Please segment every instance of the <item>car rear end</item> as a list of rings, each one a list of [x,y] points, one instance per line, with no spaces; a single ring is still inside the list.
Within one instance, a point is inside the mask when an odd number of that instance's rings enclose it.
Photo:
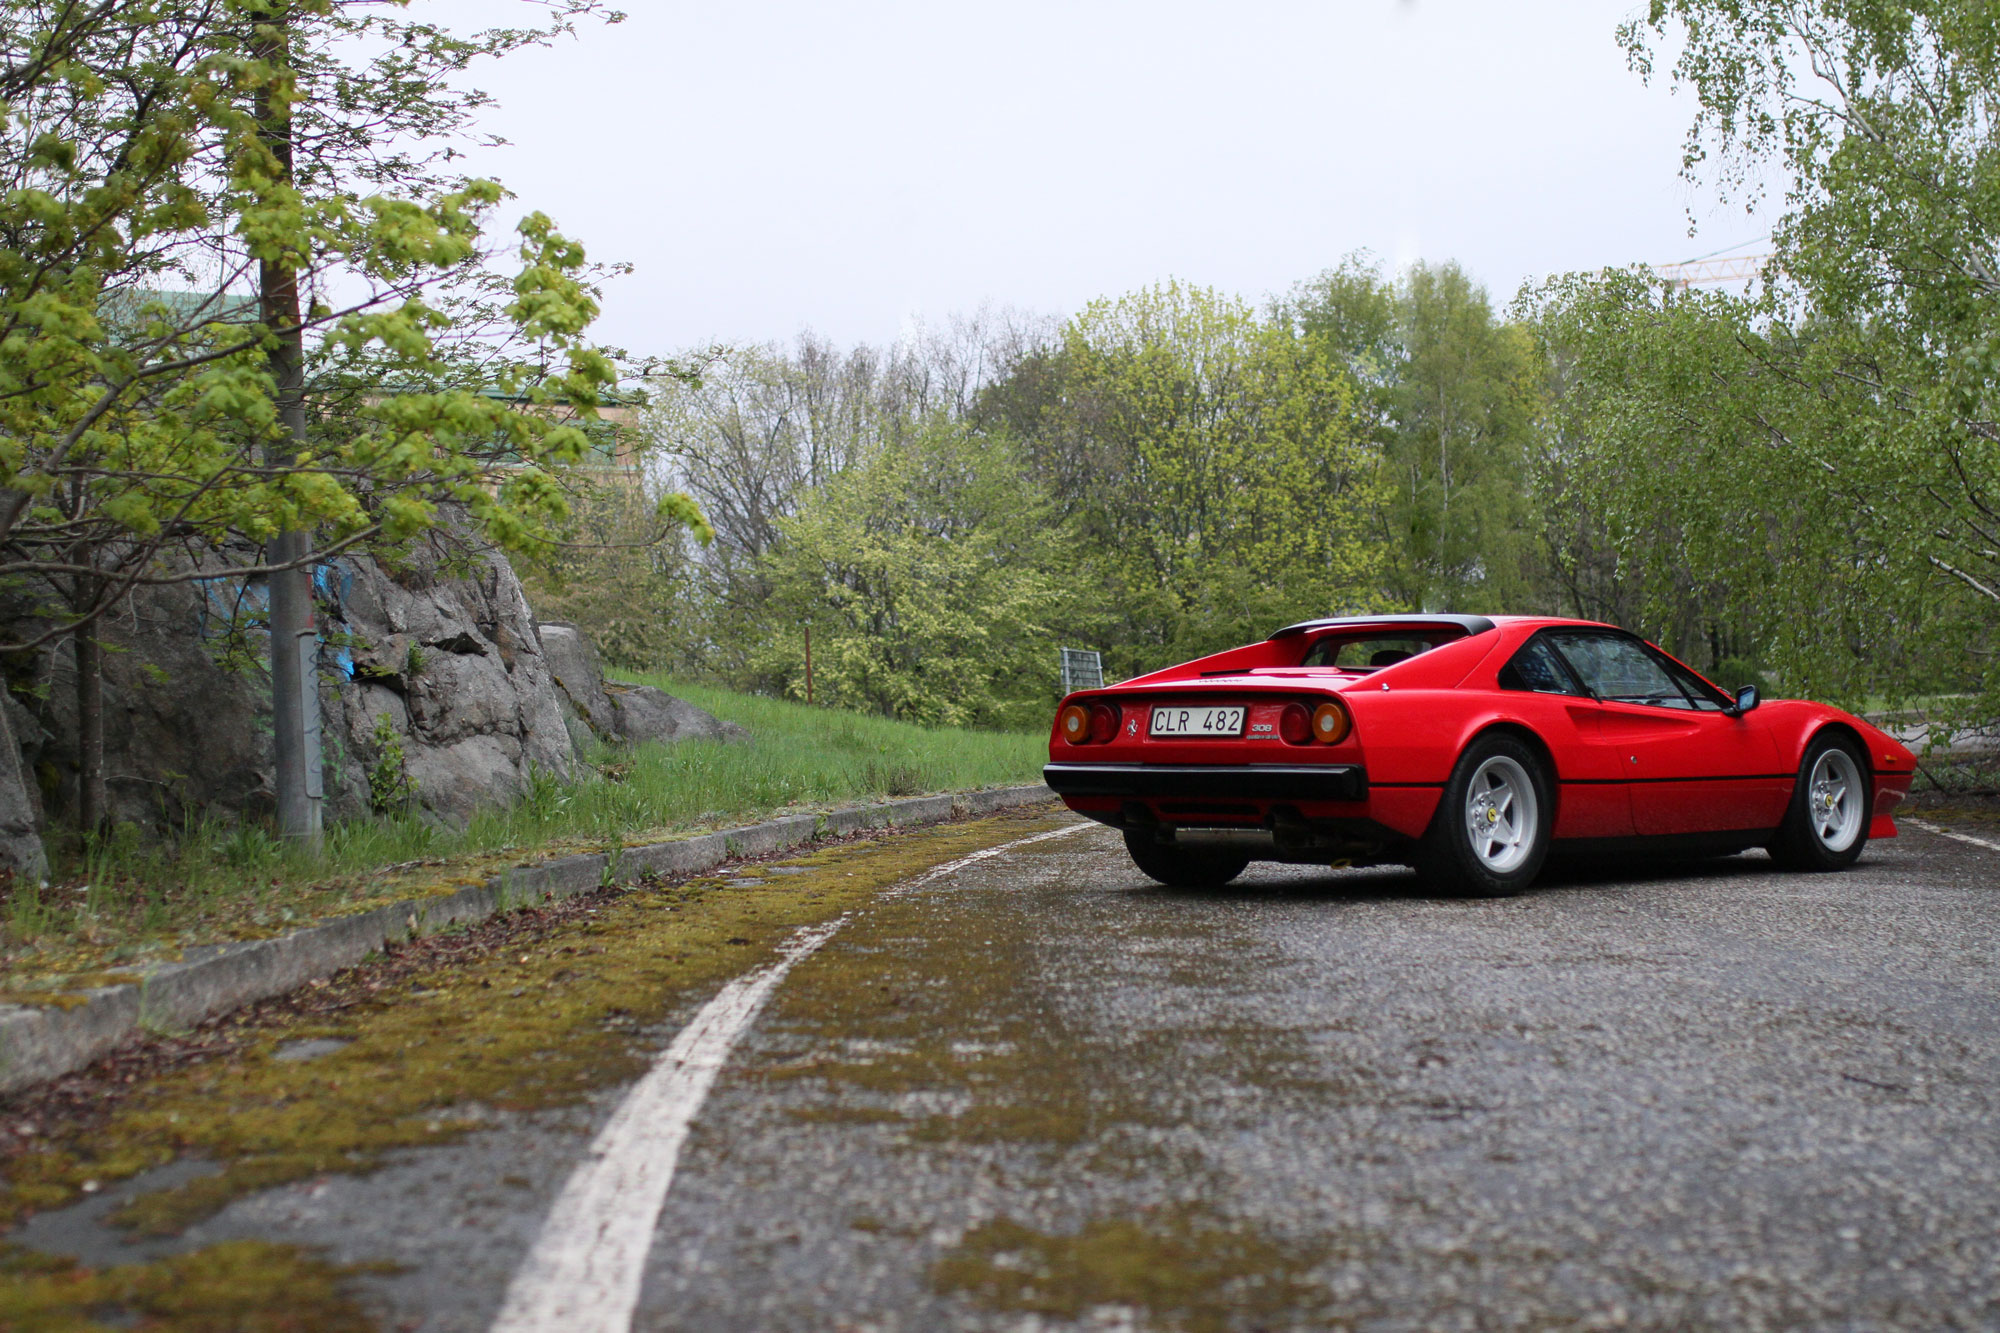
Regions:
[[[1053,727],[1045,779],[1071,809],[1114,827],[1187,844],[1239,846],[1254,858],[1316,863],[1378,857],[1399,835],[1371,820],[1367,772],[1350,705],[1333,683],[1242,678],[1210,682],[1174,681],[1082,693],[1066,699]]]
[[[1453,689],[1496,644],[1495,623],[1485,618],[1413,615],[1309,621],[1277,632],[1267,640],[1065,699],[1052,728],[1046,781],[1072,809],[1141,838],[1162,843],[1238,847],[1252,858],[1315,864],[1404,861],[1429,824],[1453,753],[1461,702]]]

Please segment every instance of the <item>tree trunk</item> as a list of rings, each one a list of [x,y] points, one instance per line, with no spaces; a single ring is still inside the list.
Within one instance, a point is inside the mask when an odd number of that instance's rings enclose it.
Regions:
[[[322,828],[316,648],[309,566],[300,565],[269,576],[270,661],[273,693],[274,775],[279,834],[317,846]],[[298,277],[302,256],[285,254],[259,259],[261,321],[275,334],[267,360],[275,384],[282,435],[267,448],[267,464],[286,468],[294,462],[306,436],[304,357]],[[261,132],[275,159],[280,184],[290,184],[293,177],[293,130],[288,106],[260,91],[257,110]],[[278,534],[267,546],[267,560],[273,564],[296,564],[311,554],[311,533],[297,531]],[[259,56],[279,66],[288,56],[283,12],[271,15],[273,36],[260,46]]]
[[[104,769],[103,648],[92,632],[91,617],[102,587],[99,578],[79,574],[72,579],[69,591],[71,608],[79,623],[72,635],[77,717],[77,826],[85,836],[99,831],[107,821],[108,809]],[[70,558],[80,567],[93,563],[97,554],[82,542],[71,547]],[[74,496],[72,515],[81,515],[85,502],[80,487]]]
[[[100,831],[110,820],[104,764],[103,649],[88,628],[77,631],[73,639],[76,674],[76,696],[78,723],[78,828],[87,835]]]

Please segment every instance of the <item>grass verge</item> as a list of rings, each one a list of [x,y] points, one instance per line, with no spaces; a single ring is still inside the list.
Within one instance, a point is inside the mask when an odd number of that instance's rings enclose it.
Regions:
[[[635,844],[811,807],[1035,781],[1044,755],[1041,736],[925,727],[636,676],[661,685],[753,733],[748,744],[693,742],[596,752],[569,778],[540,773],[514,806],[481,812],[463,828],[444,827],[414,813],[335,825],[317,853],[286,845],[259,826],[203,822],[164,843],[147,842],[132,828],[58,853],[57,871],[48,885],[7,885],[0,906],[0,997],[27,1001],[79,974],[115,972],[199,943],[267,936],[306,922],[476,881],[501,866],[544,855]]]

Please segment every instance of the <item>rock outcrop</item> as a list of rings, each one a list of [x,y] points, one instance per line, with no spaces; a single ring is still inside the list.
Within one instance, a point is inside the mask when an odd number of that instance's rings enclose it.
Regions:
[[[380,796],[369,780],[387,765],[406,776],[416,804],[434,817],[454,823],[521,796],[537,772],[570,776],[586,741],[725,739],[744,734],[655,689],[606,685],[589,641],[570,626],[539,626],[510,565],[499,554],[466,554],[441,545],[420,546],[391,565],[366,557],[340,556],[317,571],[326,814],[329,820],[366,815]],[[262,630],[263,587],[219,572],[215,578],[142,590],[98,631],[105,653],[106,771],[113,818],[166,832],[209,814],[266,818],[273,808],[269,687]],[[9,720],[20,753],[32,825],[74,807],[76,722],[73,657],[66,642],[9,665]],[[0,844],[23,822],[5,799],[5,772],[0,770]]]
[[[655,687],[607,681],[600,661],[588,637],[572,625],[547,621],[539,627],[545,657],[567,704],[572,737],[580,747],[592,739],[621,743],[698,740],[748,741],[749,731],[736,724],[723,722],[696,706]]]
[[[20,751],[13,739],[10,714],[14,709],[0,706],[0,872],[10,872],[32,882],[41,878],[47,871],[46,853],[40,837],[41,807],[23,773]]]
[[[476,558],[469,569],[447,570],[437,550],[419,549],[409,561],[390,566],[362,558],[333,565],[318,581],[328,632],[323,634],[323,675],[333,677],[331,689],[323,691],[331,816],[351,815],[369,809],[369,772],[381,761],[383,746],[375,739],[385,717],[404,752],[404,766],[424,809],[458,822],[482,806],[507,803],[523,793],[536,770],[569,777],[577,757],[530,607],[510,566],[498,553]]]

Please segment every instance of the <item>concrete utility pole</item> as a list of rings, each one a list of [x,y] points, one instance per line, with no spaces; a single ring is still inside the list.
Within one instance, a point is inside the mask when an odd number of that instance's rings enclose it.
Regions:
[[[318,846],[323,829],[319,698],[311,568],[301,563],[312,551],[309,531],[281,532],[266,545],[268,563],[298,565],[269,575],[270,663],[273,691],[274,776],[278,829],[282,836]],[[287,254],[259,260],[261,319],[274,336],[267,362],[277,389],[281,436],[266,448],[266,463],[273,468],[292,467],[306,437],[304,352],[298,279],[301,255]],[[293,127],[289,105],[265,91],[258,94],[258,119],[283,184],[293,180]],[[268,13],[270,36],[260,44],[259,55],[276,67],[288,58],[287,16],[281,9]]]

